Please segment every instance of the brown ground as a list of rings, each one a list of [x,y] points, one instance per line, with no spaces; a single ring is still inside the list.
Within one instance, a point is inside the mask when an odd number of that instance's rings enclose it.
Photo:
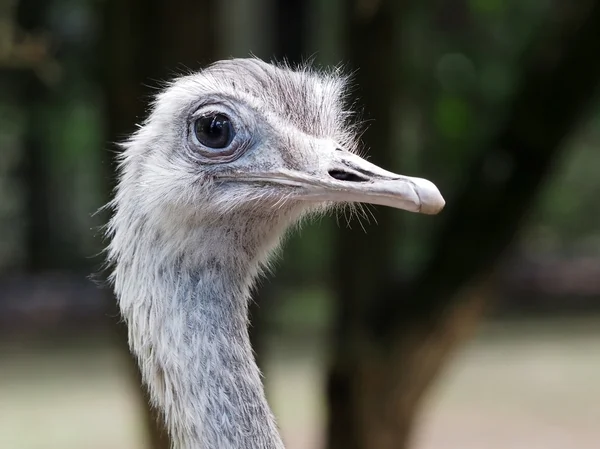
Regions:
[[[508,325],[486,325],[477,340],[462,351],[428,398],[417,434],[415,449],[596,449],[600,447],[600,322],[596,320],[574,320],[557,324],[534,324],[527,322]],[[124,371],[124,361],[106,339],[98,338],[92,343],[86,341],[45,344],[20,344],[5,341],[0,348],[0,449],[144,449],[140,416]],[[300,351],[273,344],[273,358],[266,371],[270,384],[270,399],[279,418],[289,449],[316,449],[320,447],[324,410],[321,398],[322,360],[318,345],[311,343]]]

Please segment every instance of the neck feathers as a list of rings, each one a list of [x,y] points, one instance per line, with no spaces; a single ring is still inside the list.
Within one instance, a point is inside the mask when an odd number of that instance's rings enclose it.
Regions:
[[[151,232],[147,220],[129,218],[129,222],[138,225],[124,229],[114,224],[120,218],[118,210],[112,224],[111,258],[115,265],[113,279],[121,311],[128,325],[130,345],[139,362],[144,381],[149,388],[154,405],[161,410],[176,449],[238,449],[244,447],[263,449],[283,449],[275,421],[266,401],[258,367],[255,362],[249,340],[247,309],[250,289],[260,263],[277,243],[280,237],[265,241],[267,235],[281,236],[281,229],[266,229],[248,234],[244,226],[224,231],[221,223],[215,222],[208,226],[179,227],[176,235],[166,235],[155,222]],[[165,246],[170,241],[178,241],[180,245]],[[262,232],[265,239],[256,238]]]

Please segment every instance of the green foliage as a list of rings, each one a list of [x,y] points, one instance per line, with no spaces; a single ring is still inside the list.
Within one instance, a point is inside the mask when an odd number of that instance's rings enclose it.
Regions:
[[[509,3],[505,1],[501,0],[469,0],[469,5],[472,10],[475,14],[482,15],[487,15],[494,16],[499,14],[505,11]]]
[[[435,125],[438,129],[442,137],[450,142],[455,141],[463,141],[467,138],[467,134],[469,130],[470,118],[470,112],[469,105],[465,99],[457,95],[443,93],[439,98],[436,105],[435,114]]]

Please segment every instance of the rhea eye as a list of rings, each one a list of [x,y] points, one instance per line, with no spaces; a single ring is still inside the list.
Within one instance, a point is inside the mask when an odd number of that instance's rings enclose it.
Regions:
[[[199,143],[208,148],[217,149],[222,149],[227,147],[232,141],[235,136],[235,131],[230,119],[226,115],[219,113],[213,113],[199,118],[194,122],[193,127],[195,136]]]

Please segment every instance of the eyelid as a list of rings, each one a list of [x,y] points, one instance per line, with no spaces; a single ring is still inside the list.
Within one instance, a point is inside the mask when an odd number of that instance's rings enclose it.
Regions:
[[[190,121],[193,121],[205,115],[212,113],[222,113],[237,121],[237,114],[234,113],[234,108],[229,105],[227,101],[206,101],[196,105],[193,112],[190,116]]]
[[[205,109],[201,111],[199,110],[193,113],[190,118],[192,123],[199,119],[207,116],[220,114],[225,115],[231,119],[229,112],[216,109]]]

